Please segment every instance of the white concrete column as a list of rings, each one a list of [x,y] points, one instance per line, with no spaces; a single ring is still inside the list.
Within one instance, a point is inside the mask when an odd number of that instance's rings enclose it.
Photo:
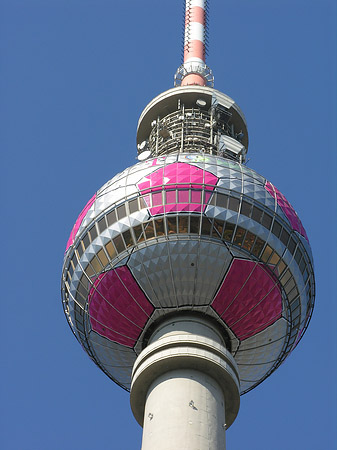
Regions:
[[[182,370],[177,369],[166,373],[157,378],[148,391],[146,402],[143,426],[143,435],[142,450],[198,449],[202,450],[217,449],[225,450],[225,413],[224,398],[221,388],[213,378],[199,371],[186,369]]]
[[[225,450],[225,431],[234,421],[239,409],[239,381],[237,368],[234,359],[225,347],[221,334],[208,319],[197,315],[182,315],[170,319],[159,325],[150,338],[149,344],[141,353],[134,364],[130,400],[135,419],[143,426],[143,437],[142,450]]]

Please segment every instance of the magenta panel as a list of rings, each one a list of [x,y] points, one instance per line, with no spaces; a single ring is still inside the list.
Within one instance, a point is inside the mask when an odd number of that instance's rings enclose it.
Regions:
[[[133,347],[149,317],[152,313],[154,308],[145,296],[133,277],[127,266],[122,266],[99,275],[95,281],[88,295],[89,306],[90,322],[93,330],[105,337],[113,341],[129,347]]]
[[[277,203],[281,208],[288,219],[293,229],[301,234],[309,242],[306,232],[297,214],[292,206],[281,192],[271,183],[267,180],[265,188],[277,201]]]
[[[186,163],[173,163],[159,169],[146,176],[138,185],[142,195],[152,193],[152,203],[149,197],[146,199],[151,215],[162,214],[165,212],[175,212],[180,211],[197,212],[201,212],[201,185],[205,185],[203,189],[210,191],[205,193],[204,203],[207,203],[218,180],[216,176],[209,172]],[[166,205],[159,205],[158,201],[162,201],[161,194],[161,190],[166,190]],[[189,200],[189,192],[186,188],[199,189],[199,192],[192,192],[191,204]],[[175,190],[178,190],[178,200],[177,202]]]
[[[261,263],[246,260],[234,259],[230,268],[212,304],[215,310],[233,331],[239,339],[244,340],[256,334],[261,331],[281,317],[282,309],[282,300],[281,293],[276,280]]]
[[[94,194],[94,195],[88,202],[84,208],[81,212],[76,221],[70,234],[68,241],[67,240],[66,251],[68,250],[68,249],[73,243],[78,230],[87,212],[90,208],[94,202],[96,198],[96,194]]]

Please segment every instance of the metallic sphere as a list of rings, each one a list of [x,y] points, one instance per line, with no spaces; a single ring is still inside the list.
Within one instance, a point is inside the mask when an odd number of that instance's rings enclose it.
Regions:
[[[235,358],[240,373],[241,393],[249,391],[271,374],[295,347],[305,331],[312,313],[315,287],[311,251],[306,233],[294,209],[272,183],[244,165],[221,157],[192,152],[188,153],[175,153],[141,162],[127,169],[110,180],[92,197],[79,216],[70,235],[66,250],[62,278],[63,305],[69,323],[75,335],[92,360],[112,379],[129,391],[133,363],[146,344],[150,329],[167,315],[179,311],[191,311],[210,317],[222,331],[229,350]]]

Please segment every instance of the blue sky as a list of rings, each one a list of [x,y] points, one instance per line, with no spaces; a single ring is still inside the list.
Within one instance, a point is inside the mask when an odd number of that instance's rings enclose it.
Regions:
[[[3,161],[1,178],[4,250],[1,262],[2,284],[1,344],[2,348],[0,446],[5,450],[140,449],[141,429],[133,418],[129,406],[129,394],[114,385],[89,359],[72,335],[63,314],[60,297],[60,280],[64,248],[76,217],[92,194],[117,173],[136,162],[135,134],[139,113],[154,96],[173,86],[173,75],[180,64],[182,27],[182,0],[161,1],[151,0],[120,2],[113,0],[0,0],[0,140]],[[250,140],[248,165],[274,183],[295,207],[307,231],[314,254],[317,286],[316,307],[308,330],[298,347],[283,365],[259,387],[242,397],[240,415],[227,433],[227,450],[250,450],[334,449],[336,444],[336,239],[334,230],[336,221],[336,2],[332,0],[211,0],[209,63],[215,74],[215,87],[235,99],[246,115]]]

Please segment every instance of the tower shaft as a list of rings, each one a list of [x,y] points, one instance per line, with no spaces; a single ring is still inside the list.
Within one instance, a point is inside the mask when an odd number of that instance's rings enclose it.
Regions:
[[[200,316],[191,315],[185,316],[177,316],[166,321],[155,330],[150,339],[150,343],[139,356],[134,364],[131,392],[131,406],[136,419],[143,427],[143,437],[142,450],[168,450],[177,449],[192,450],[197,448],[201,450],[223,450],[225,446],[225,429],[229,427],[236,417],[239,407],[239,381],[235,361],[225,347],[221,334],[214,329],[209,321]]]

